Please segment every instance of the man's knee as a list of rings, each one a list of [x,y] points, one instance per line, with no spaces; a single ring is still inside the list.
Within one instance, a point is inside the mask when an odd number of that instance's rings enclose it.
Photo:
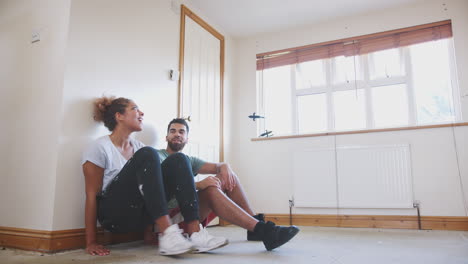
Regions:
[[[222,192],[218,187],[212,186],[210,186],[198,192],[202,193],[207,196],[211,197],[215,197],[223,193]]]
[[[209,208],[211,208],[220,202],[224,201],[221,196],[224,195],[222,191],[218,188],[213,186],[210,186],[198,192],[199,198],[199,202],[201,206],[206,206]]]

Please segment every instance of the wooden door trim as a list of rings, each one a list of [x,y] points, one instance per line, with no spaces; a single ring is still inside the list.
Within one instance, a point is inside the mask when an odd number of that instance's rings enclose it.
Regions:
[[[190,18],[220,41],[220,143],[220,150],[219,157],[221,162],[224,161],[224,93],[224,72],[225,50],[225,40],[224,36],[184,5],[181,5],[180,32],[179,63],[179,67],[180,77],[178,83],[178,117],[181,117],[182,111],[182,89],[184,74],[183,70],[184,68],[184,64],[185,32],[185,22],[186,16]]]

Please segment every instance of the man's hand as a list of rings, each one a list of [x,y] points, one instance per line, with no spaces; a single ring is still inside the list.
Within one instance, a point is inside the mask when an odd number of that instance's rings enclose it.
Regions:
[[[213,176],[208,176],[208,177],[199,182],[197,182],[197,189],[199,190],[203,190],[211,186],[221,189],[221,180]]]
[[[108,255],[110,254],[110,250],[106,248],[102,245],[95,243],[91,243],[89,244],[88,244],[85,250],[88,253],[91,255],[96,255],[103,256]]]
[[[236,187],[237,177],[237,176],[227,163],[220,163],[218,166],[218,172],[216,177],[218,177],[221,181],[221,186],[223,191],[231,191]]]

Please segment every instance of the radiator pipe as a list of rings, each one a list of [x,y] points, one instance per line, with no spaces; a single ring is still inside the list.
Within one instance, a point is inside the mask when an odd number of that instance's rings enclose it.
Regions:
[[[290,200],[289,198],[289,220],[291,226],[292,224],[292,208],[294,205],[294,199],[292,196]]]
[[[292,224],[292,207],[290,207],[289,213],[290,227]]]
[[[413,203],[413,207],[417,209],[418,223],[418,229],[421,230],[422,230],[421,217],[420,213],[420,209],[419,202],[417,202],[417,201]]]

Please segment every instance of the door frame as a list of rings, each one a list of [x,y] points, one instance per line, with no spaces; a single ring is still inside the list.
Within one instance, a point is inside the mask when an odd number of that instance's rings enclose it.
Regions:
[[[182,95],[184,72],[184,60],[185,38],[185,25],[186,17],[190,18],[220,41],[220,121],[220,125],[219,158],[220,162],[224,162],[224,109],[223,105],[224,95],[224,68],[225,46],[225,40],[223,35],[216,30],[201,18],[184,5],[181,5],[180,32],[179,60],[179,67],[180,77],[178,81],[178,117],[181,117],[182,111]]]

